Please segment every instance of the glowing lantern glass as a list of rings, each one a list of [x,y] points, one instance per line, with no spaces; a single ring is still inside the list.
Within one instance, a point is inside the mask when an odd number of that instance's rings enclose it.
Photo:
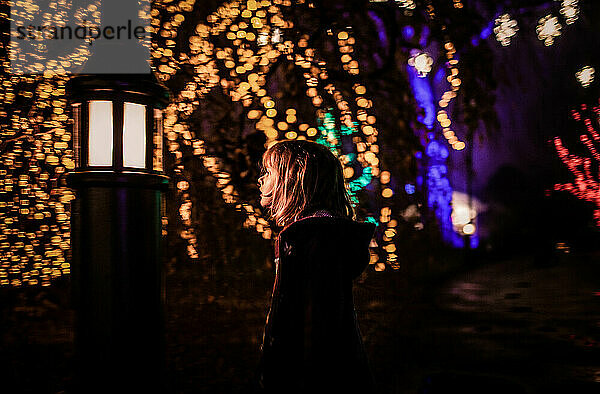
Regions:
[[[148,76],[96,76],[86,75],[73,78],[70,82],[71,100],[73,119],[74,152],[76,169],[80,170],[129,171],[157,173],[163,173],[163,140],[162,111],[168,102],[168,91]]]

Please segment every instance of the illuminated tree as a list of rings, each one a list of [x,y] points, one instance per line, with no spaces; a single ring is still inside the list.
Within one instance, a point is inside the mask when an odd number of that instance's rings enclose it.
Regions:
[[[12,75],[8,58],[10,30],[8,26],[9,14],[8,5],[5,1],[0,9],[0,17],[3,25],[0,43],[0,99],[0,285],[49,285],[52,279],[71,272],[68,260],[70,234],[69,227],[69,203],[73,197],[72,192],[59,181],[59,177],[67,170],[74,168],[70,143],[71,136],[67,129],[65,86],[67,79],[49,72],[41,75]],[[21,15],[24,19],[29,15]]]
[[[266,147],[281,139],[314,139],[328,146],[339,157],[360,218],[380,223],[370,260],[379,271],[386,267],[399,268],[397,246],[408,227],[401,212],[410,204],[419,204],[420,190],[415,191],[416,154],[423,149],[423,119],[418,120],[417,104],[412,96],[406,69],[417,40],[398,40],[398,26],[411,24],[417,33],[432,29],[428,43],[437,42],[447,61],[430,66],[441,68],[450,86],[439,100],[438,127],[455,151],[468,146],[450,127],[450,112],[445,108],[458,93],[461,82],[469,92],[490,91],[477,86],[480,76],[458,71],[458,54],[473,33],[465,28],[474,20],[459,1],[433,6],[433,2],[371,3],[359,1],[314,2],[302,0],[249,0],[214,2],[156,0],[147,16],[152,34],[151,51],[154,72],[172,91],[175,97],[165,114],[165,134],[168,151],[166,166],[176,190],[175,206],[169,206],[168,226],[171,245],[183,241],[186,255],[195,260],[204,258],[211,241],[201,237],[208,233],[198,215],[203,213],[205,201],[204,187],[212,182],[225,205],[214,205],[213,210],[233,208],[242,214],[243,226],[257,231],[267,241],[277,233],[258,205],[257,173],[259,160]],[[1,64],[2,114],[1,173],[4,178],[0,190],[0,285],[50,284],[51,279],[69,273],[69,204],[74,194],[62,182],[62,174],[74,166],[65,87],[68,78],[60,72],[66,60],[79,64],[88,54],[74,49],[71,57],[47,63],[54,66],[41,75],[17,76],[9,74],[7,60]],[[78,13],[90,21],[98,17],[96,2]],[[1,58],[8,59],[9,38],[4,28]],[[485,114],[485,101],[478,100],[478,113]],[[2,19],[6,25],[9,15],[5,3]],[[43,12],[31,6],[28,12]],[[467,93],[460,103],[469,101]]]
[[[173,87],[184,87],[167,110],[165,123],[169,148],[176,159],[174,165],[180,181],[181,214],[187,227],[181,234],[188,240],[188,250],[191,257],[197,257],[195,230],[192,221],[185,222],[190,216],[189,209],[197,205],[188,189],[192,175],[181,162],[192,156],[199,157],[204,165],[217,179],[217,187],[223,192],[223,199],[247,215],[244,226],[254,228],[268,239],[273,237],[271,226],[256,205],[256,171],[258,163],[235,162],[236,149],[218,150],[226,134],[242,156],[251,156],[243,139],[255,135],[254,128],[264,133],[264,149],[279,139],[314,139],[329,146],[344,165],[350,189],[359,185],[364,188],[381,175],[377,126],[372,101],[367,94],[366,84],[361,83],[359,60],[354,53],[357,42],[351,30],[334,26],[312,26],[313,21],[319,21],[319,11],[312,3],[277,1],[226,2],[206,18],[207,23],[186,25],[185,11],[179,8],[169,10],[169,3],[157,4],[153,22],[161,39],[156,40],[153,52],[161,79]],[[393,190],[377,182],[372,184],[370,194],[376,193],[381,203],[372,205],[369,212],[359,211],[363,219],[383,222],[391,230],[388,235],[393,235],[398,224],[389,214]],[[389,264],[393,264],[397,258],[393,237],[386,237],[383,247]],[[326,129],[342,131],[351,145],[342,147],[341,141]],[[177,31],[186,31],[194,27],[194,33],[185,40],[172,40]],[[379,256],[373,254],[372,262],[377,262]]]
[[[579,139],[587,151],[587,155],[579,155],[570,152],[568,148],[564,146],[562,139],[559,137],[554,137],[554,145],[557,151],[559,157],[574,177],[573,181],[565,183],[559,183],[554,186],[554,190],[559,191],[566,191],[572,194],[579,199],[585,201],[589,202],[595,205],[593,217],[600,228],[600,154],[597,148],[600,142],[600,135],[598,131],[600,112],[600,105],[590,107],[584,104],[577,110],[573,110],[571,114],[573,119],[584,126],[584,129],[579,136]]]

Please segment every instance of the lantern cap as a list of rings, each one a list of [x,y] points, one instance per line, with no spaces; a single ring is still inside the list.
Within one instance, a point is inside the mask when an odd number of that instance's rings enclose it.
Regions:
[[[76,97],[94,92],[108,92],[118,94],[123,93],[136,94],[151,97],[158,107],[165,108],[171,100],[171,94],[167,87],[158,81],[152,72],[147,74],[81,74],[71,78],[68,82],[66,87],[71,97]]]

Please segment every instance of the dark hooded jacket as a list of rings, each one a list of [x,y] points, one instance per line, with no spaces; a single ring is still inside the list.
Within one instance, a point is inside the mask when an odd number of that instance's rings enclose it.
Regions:
[[[325,212],[325,216],[313,215],[293,222],[282,230],[276,240],[275,256],[276,272],[270,307],[264,331],[258,375],[258,384],[263,393],[373,393],[373,382],[356,317],[352,292],[353,281],[367,267],[370,257],[368,248],[374,233],[375,224],[357,222],[346,218],[334,217]]]

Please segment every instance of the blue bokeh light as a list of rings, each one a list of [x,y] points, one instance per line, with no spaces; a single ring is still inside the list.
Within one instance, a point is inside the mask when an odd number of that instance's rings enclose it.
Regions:
[[[413,27],[409,25],[402,27],[402,35],[405,40],[409,41],[414,37],[415,31]]]
[[[419,78],[415,68],[407,65],[407,69],[414,96],[418,105],[425,110],[425,115],[418,115],[418,120],[424,124],[430,130],[433,128],[435,120],[435,107],[433,99],[433,95],[431,87],[427,78]]]
[[[488,26],[482,30],[480,34],[480,38],[483,40],[487,39],[491,34],[492,32],[492,27],[490,26]]]

